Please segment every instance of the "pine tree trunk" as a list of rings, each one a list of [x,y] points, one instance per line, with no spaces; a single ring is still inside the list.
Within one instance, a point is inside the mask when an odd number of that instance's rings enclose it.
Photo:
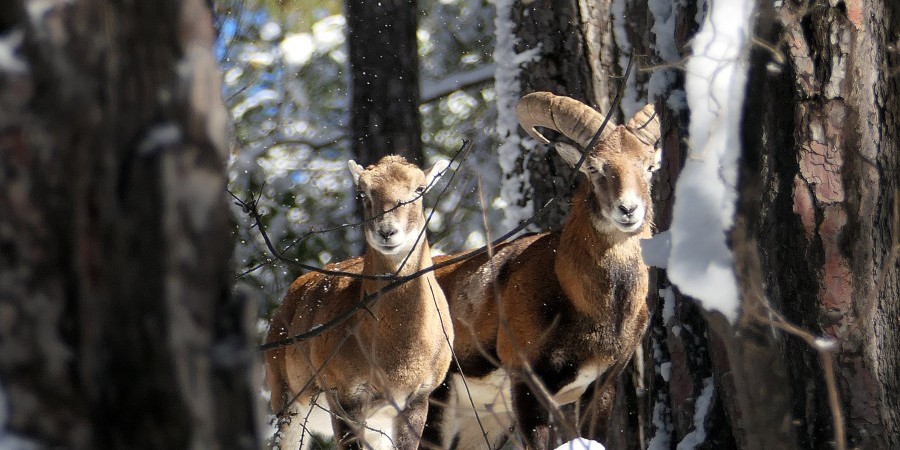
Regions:
[[[0,423],[0,440],[21,438],[41,448],[258,449],[257,396],[259,381],[251,374],[257,356],[250,346],[250,311],[230,291],[231,236],[224,194],[228,115],[221,100],[219,76],[212,53],[214,30],[208,4],[201,0],[116,3],[93,1],[47,3],[2,2],[1,37],[22,33],[15,64],[0,66],[0,208],[7,213],[0,214],[0,384],[8,423]]]
[[[664,324],[664,300],[651,294],[650,306],[655,312],[645,351],[657,370],[648,370],[648,411],[662,410],[659,424],[671,423],[671,433],[652,422],[647,438],[665,436],[673,447],[695,428],[695,402],[704,379],[712,377],[715,394],[704,423],[707,438],[700,448],[832,448],[836,442],[823,357],[804,340],[772,326],[771,310],[810,333],[833,339],[837,344],[832,354],[847,448],[897,448],[897,367],[898,268],[891,249],[897,240],[898,107],[897,43],[900,9],[893,1],[789,2],[773,10],[761,3],[744,110],[740,199],[732,242],[741,289],[744,315],[737,324],[729,324],[718,316],[704,313],[675,291],[669,301],[675,304],[675,316]],[[658,188],[657,222],[660,232],[668,228],[672,199],[670,193],[683,160],[687,121],[675,111],[666,111],[663,116],[670,129],[665,142],[665,163]],[[682,49],[691,34],[678,32],[696,27],[694,3],[679,9],[673,38]],[[659,288],[668,288],[664,271],[655,271]]]
[[[897,64],[897,54],[890,51],[900,35],[900,7],[891,0],[859,0],[831,4],[824,2],[801,4],[786,2],[779,12],[783,44],[776,49],[787,59],[781,74],[772,77],[769,109],[763,129],[766,150],[764,178],[768,195],[764,200],[759,237],[768,295],[792,323],[836,341],[834,359],[848,446],[862,448],[898,448],[898,436],[898,344],[896,318],[900,312],[897,261],[887,261],[898,232],[895,213],[897,195],[900,122],[900,79],[889,70]],[[794,338],[787,340],[787,363],[790,371],[800,443],[803,448],[822,448],[835,439],[822,367],[817,354],[804,343]]]
[[[418,60],[416,31],[417,23],[417,2],[413,0],[345,0],[347,24],[351,87],[350,123],[353,152],[364,166],[376,162],[385,155],[398,154],[419,165],[424,163],[421,141],[421,128],[418,109],[419,101]]]

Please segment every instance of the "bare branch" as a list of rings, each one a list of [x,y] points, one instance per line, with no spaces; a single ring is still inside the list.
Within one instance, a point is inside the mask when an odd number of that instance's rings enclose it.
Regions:
[[[494,77],[495,68],[494,64],[488,64],[469,71],[449,73],[442,80],[426,80],[422,82],[420,90],[421,92],[419,104],[425,104],[437,100],[450,94],[456,91],[483,84],[493,81]]]
[[[277,139],[270,144],[269,147],[286,146],[303,146],[308,147],[314,150],[319,150],[323,148],[329,147],[334,145],[349,138],[346,134],[341,134],[329,139],[318,141],[300,138],[291,138]]]
[[[768,324],[787,333],[800,338],[819,354],[822,364],[827,389],[829,406],[832,416],[832,423],[834,430],[835,450],[846,450],[846,435],[844,427],[843,413],[836,381],[834,364],[832,354],[836,346],[833,341],[821,338],[790,323],[766,303],[765,305],[767,316],[757,310],[747,310],[753,317],[762,323]]]

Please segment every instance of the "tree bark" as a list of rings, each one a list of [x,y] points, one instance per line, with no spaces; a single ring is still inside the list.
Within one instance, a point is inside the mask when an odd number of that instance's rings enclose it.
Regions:
[[[701,379],[712,375],[715,382],[713,405],[706,417],[706,448],[822,448],[835,446],[834,414],[829,403],[825,359],[803,339],[772,326],[769,314],[780,314],[807,332],[833,339],[840,410],[848,448],[897,448],[897,395],[898,348],[897,327],[888,324],[898,313],[897,259],[891,259],[898,228],[894,215],[898,180],[898,78],[894,70],[898,55],[891,45],[898,40],[898,5],[883,1],[852,2],[788,2],[770,12],[761,3],[744,114],[739,209],[732,242],[742,294],[743,319],[731,325],[716,315],[703,314],[703,323],[696,324],[696,306],[674,294],[675,316],[664,324],[663,299],[651,297],[649,303],[656,312],[645,349],[648,359],[671,370],[666,380],[649,370],[649,412],[658,401],[668,415],[670,445],[680,442],[690,430]],[[671,192],[682,160],[686,122],[671,110],[662,115],[671,130],[664,141],[665,161],[658,187],[657,224],[664,231],[670,219]],[[674,37],[682,49],[689,34],[678,34],[695,26],[695,11],[680,10]],[[663,271],[656,271],[660,288],[668,288]],[[647,438],[655,437],[660,429],[651,425]],[[772,29],[761,26],[765,20],[772,20]]]
[[[0,33],[21,33],[23,39],[17,55],[20,71],[0,66],[0,168],[0,208],[11,213],[0,216],[0,383],[9,408],[6,436],[29,440],[39,448],[160,448],[258,448],[257,381],[251,370],[257,359],[250,345],[252,329],[246,301],[230,292],[230,241],[228,212],[224,198],[228,116],[221,99],[219,76],[211,49],[215,38],[208,4],[202,0],[110,3],[96,1],[58,2],[41,8],[29,3],[27,16],[22,2],[5,2],[16,15]]]
[[[417,2],[413,0],[345,0],[351,80],[351,97],[350,126],[353,151],[363,165],[373,164],[387,154],[398,154],[419,165],[424,163],[421,141],[421,128],[418,109],[419,97],[417,38]]]
[[[767,156],[765,179],[774,195],[766,198],[760,230],[761,252],[769,295],[791,321],[808,330],[831,338],[838,344],[834,357],[849,446],[861,448],[897,448],[898,425],[897,377],[898,345],[896,326],[887,324],[897,315],[898,281],[896,263],[888,260],[898,229],[892,219],[898,179],[898,79],[889,72],[897,60],[889,47],[897,40],[900,23],[896,1],[859,0],[834,4],[789,2],[778,12],[784,30],[779,50],[786,60],[784,86],[773,86],[774,115],[765,125]],[[834,439],[822,368],[808,346],[794,339],[787,346],[801,446],[820,449]],[[780,91],[789,96],[775,100]]]
[[[609,83],[616,63],[612,58],[612,41],[609,24],[609,1],[565,0],[555,0],[544,2],[521,2],[514,5],[513,18],[517,25],[516,35],[520,37],[515,52],[520,53],[533,48],[541,48],[538,61],[526,65],[520,73],[521,95],[537,91],[547,91],[577,99],[604,112],[609,110]],[[571,170],[550,147],[542,146],[532,153],[523,155],[527,159],[534,209],[538,210],[552,198],[567,199],[569,187],[565,182],[571,178]],[[536,218],[536,225],[542,229],[560,227],[564,221],[568,205],[566,201],[558,201],[545,215]]]

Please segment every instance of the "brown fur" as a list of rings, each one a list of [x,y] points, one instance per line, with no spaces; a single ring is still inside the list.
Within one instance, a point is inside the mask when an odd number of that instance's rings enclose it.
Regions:
[[[297,406],[308,409],[311,396],[321,390],[327,391],[331,411],[348,415],[348,420],[334,419],[334,432],[342,447],[361,447],[362,424],[376,407],[397,406],[402,410],[394,424],[395,446],[406,449],[416,448],[427,408],[427,395],[443,380],[450,361],[449,339],[453,339],[453,329],[441,330],[441,317],[449,323],[449,313],[444,295],[433,275],[429,272],[381,295],[369,309],[371,314],[361,313],[314,338],[266,352],[267,382],[272,392],[272,408],[277,413],[287,409],[296,414],[297,408],[288,408],[291,398],[297,395]],[[432,264],[430,250],[423,234],[409,252],[403,246],[415,239],[424,226],[421,198],[411,202],[446,164],[433,168],[429,176],[399,157],[387,157],[366,169],[350,164],[363,197],[366,218],[375,218],[366,224],[368,248],[364,257],[329,265],[329,269],[356,273],[408,275]],[[363,280],[309,272],[298,278],[290,287],[281,305],[272,318],[267,342],[274,341],[309,330],[330,320],[353,307],[367,293],[375,293],[389,281]],[[386,249],[381,244],[390,243],[390,231],[407,233],[398,250]],[[284,418],[282,431],[296,440],[297,433],[289,433],[291,418]],[[410,257],[398,272],[399,265],[408,252]],[[283,442],[295,448],[299,442]]]
[[[645,300],[648,288],[648,274],[640,253],[639,238],[649,237],[652,213],[648,172],[654,170],[657,157],[653,143],[658,137],[658,124],[651,121],[647,108],[626,125],[609,128],[598,145],[589,151],[582,170],[587,177],[574,196],[567,221],[561,232],[550,232],[521,238],[497,248],[492,259],[484,255],[438,270],[436,276],[447,294],[456,335],[455,352],[470,383],[485,375],[484,360],[496,360],[512,377],[512,410],[528,448],[547,449],[550,420],[526,379],[520,375],[523,367],[530,366],[551,395],[564,394],[560,391],[579,370],[595,367],[600,374],[627,361],[641,341],[648,318]],[[552,102],[523,102],[519,113],[558,109],[538,121],[520,120],[531,133],[533,126],[551,126],[585,145],[597,127],[587,132],[574,125],[558,126],[572,117],[599,125],[598,113],[577,108],[573,100],[552,96]],[[621,200],[628,195],[638,196],[644,210],[640,227],[623,231],[612,223],[615,208],[632,203]],[[451,440],[440,429],[447,411],[437,411],[429,417],[429,440],[445,444]],[[574,165],[580,155],[575,149],[559,149],[564,158]],[[577,110],[567,116],[559,112],[560,105]],[[470,423],[459,428],[463,432],[478,425]],[[456,407],[469,408],[468,402]],[[547,97],[547,92],[533,95]]]

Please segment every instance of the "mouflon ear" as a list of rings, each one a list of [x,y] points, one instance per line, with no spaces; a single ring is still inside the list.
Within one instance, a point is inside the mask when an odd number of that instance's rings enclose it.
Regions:
[[[574,146],[570,144],[562,142],[556,142],[555,147],[557,152],[570,167],[575,167],[581,158],[582,156],[582,152]],[[584,173],[589,173],[586,164],[582,164],[580,171]]]
[[[364,172],[365,168],[357,163],[353,160],[348,160],[348,167],[350,171],[354,181],[354,185],[358,186],[359,182],[359,176]]]
[[[654,151],[653,164],[651,171],[655,171],[659,169],[661,167],[662,149],[657,147]]]
[[[436,162],[432,167],[424,171],[426,180],[426,190],[430,190],[437,182],[438,179],[443,175],[450,164],[450,161],[443,159]]]

